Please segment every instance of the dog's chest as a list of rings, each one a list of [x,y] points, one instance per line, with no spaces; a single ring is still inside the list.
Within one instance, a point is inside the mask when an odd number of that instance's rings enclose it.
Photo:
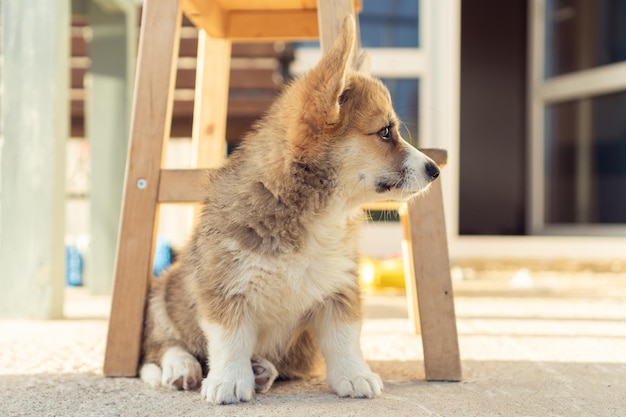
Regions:
[[[303,237],[302,248],[298,253],[272,258],[256,258],[254,268],[255,272],[250,284],[251,295],[258,297],[256,301],[258,308],[272,316],[287,316],[296,318],[323,302],[326,298],[355,285],[356,257],[356,245],[343,224],[331,223],[326,227],[321,227],[311,231]]]

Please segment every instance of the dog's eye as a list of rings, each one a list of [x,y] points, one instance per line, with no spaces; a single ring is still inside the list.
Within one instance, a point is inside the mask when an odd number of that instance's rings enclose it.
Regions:
[[[383,140],[389,140],[391,137],[391,131],[389,126],[386,126],[379,131],[378,134]]]

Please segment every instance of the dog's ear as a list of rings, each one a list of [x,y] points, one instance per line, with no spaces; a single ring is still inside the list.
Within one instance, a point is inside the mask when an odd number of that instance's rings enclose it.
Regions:
[[[327,126],[336,123],[339,117],[340,107],[340,98],[346,87],[346,79],[353,51],[356,29],[353,15],[349,15],[344,20],[338,36],[332,46],[322,58],[316,67],[307,76],[307,96],[308,117],[315,118],[311,122],[316,126]]]

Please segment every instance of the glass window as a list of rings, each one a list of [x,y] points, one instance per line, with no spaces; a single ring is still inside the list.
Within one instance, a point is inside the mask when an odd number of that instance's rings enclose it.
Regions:
[[[545,206],[546,222],[553,224],[617,224],[626,223],[626,116],[626,91],[550,105],[546,107],[546,161]]]
[[[374,48],[378,47],[395,48],[419,48],[419,1],[411,0],[391,0],[382,2],[378,0],[363,0],[363,6],[362,11],[359,15],[361,43],[363,47]],[[383,81],[390,91],[396,112],[402,122],[401,133],[406,140],[415,145],[418,143],[418,124],[419,80],[413,79],[385,78]]]
[[[626,61],[626,1],[622,0],[547,0],[545,8],[546,22],[545,78],[618,62]]]
[[[419,47],[419,21],[418,17],[419,9],[419,1],[411,0],[389,0],[385,1],[375,0],[364,0],[362,10],[359,16],[359,21],[361,29],[361,42],[363,47],[410,47],[414,48]]]
[[[385,78],[380,80],[386,85],[390,92],[393,102],[394,108],[401,122],[400,132],[407,141],[415,146],[419,143],[418,133],[419,117],[419,79],[407,79]]]

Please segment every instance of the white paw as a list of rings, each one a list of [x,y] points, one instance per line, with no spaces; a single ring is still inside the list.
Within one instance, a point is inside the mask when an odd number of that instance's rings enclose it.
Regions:
[[[364,398],[373,398],[381,395],[383,388],[383,384],[379,375],[369,371],[361,373],[347,376],[336,375],[329,375],[328,382],[330,387],[341,397]]]
[[[208,376],[203,380],[201,394],[203,399],[212,404],[231,404],[241,402],[247,402],[252,400],[254,396],[255,382],[252,368],[249,362],[244,370],[240,367],[232,367],[238,369],[232,369],[226,372],[215,372],[211,369]]]
[[[157,365],[153,363],[146,363],[142,365],[140,370],[139,375],[142,380],[150,385],[151,387],[156,388],[161,385],[162,376],[162,372],[161,368]]]
[[[254,395],[254,380],[239,380],[235,381],[231,380],[214,379],[210,377],[203,379],[201,397],[211,404],[232,404],[240,402],[246,402],[251,401]]]
[[[182,390],[193,390],[199,387],[202,376],[202,369],[200,363],[190,353],[179,347],[171,347],[164,354],[162,360],[162,377],[161,381],[162,385],[173,389]]]

